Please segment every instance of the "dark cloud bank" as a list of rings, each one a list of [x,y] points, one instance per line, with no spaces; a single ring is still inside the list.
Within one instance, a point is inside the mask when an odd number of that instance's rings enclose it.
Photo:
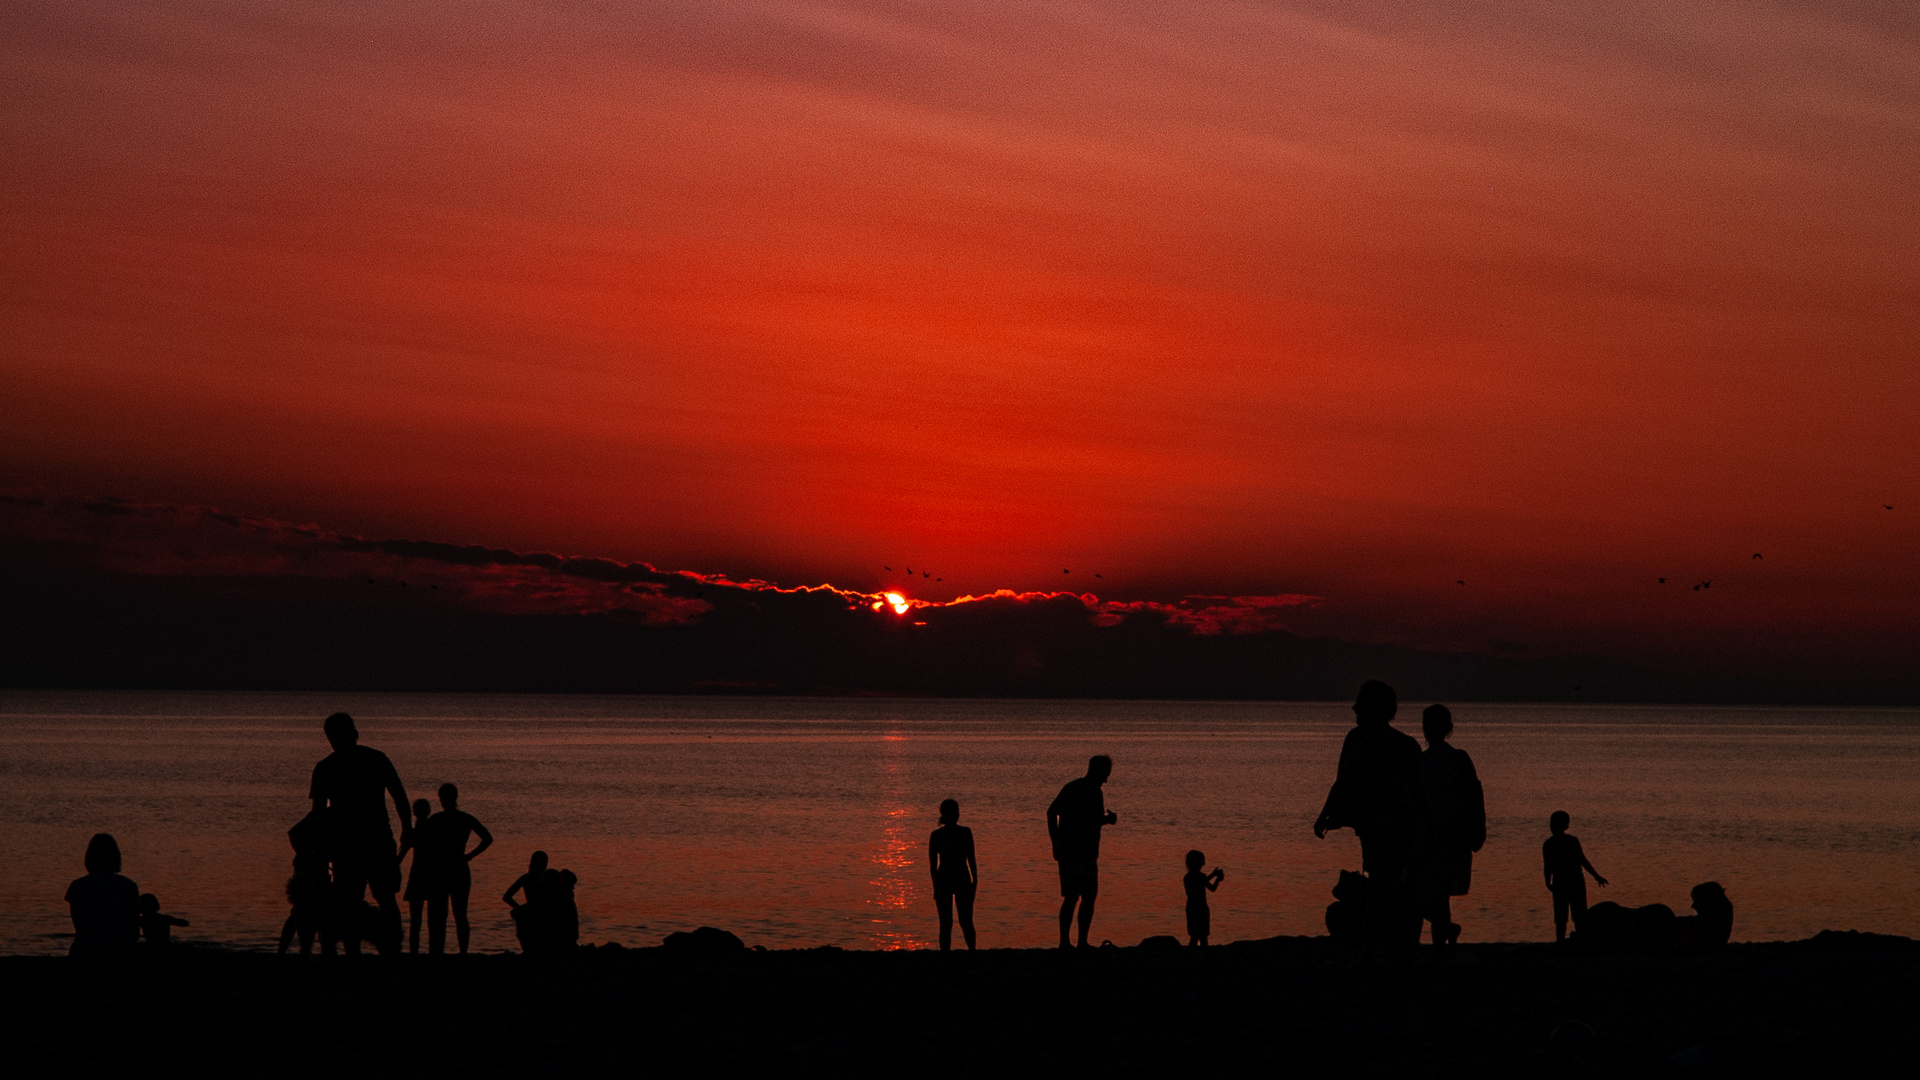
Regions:
[[[1004,594],[896,613],[871,595],[825,586],[797,589],[635,564],[414,540],[376,541],[203,509],[128,503],[12,497],[0,501],[1,686],[20,687],[695,693],[699,692],[1330,700],[1346,697],[1363,678],[1386,678],[1413,699],[1500,700],[1900,702],[1900,682],[1682,674],[1589,657],[1532,658],[1433,652],[1299,636],[1284,628],[1284,611],[1313,597],[1249,597],[1118,603],[1078,594]]]

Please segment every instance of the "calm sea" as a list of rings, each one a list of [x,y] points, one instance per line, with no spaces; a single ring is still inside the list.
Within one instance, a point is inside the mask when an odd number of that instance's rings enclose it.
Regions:
[[[716,924],[766,946],[925,947],[935,935],[924,848],[941,798],[956,797],[977,837],[982,880],[977,918],[983,947],[1051,944],[1058,899],[1042,815],[1053,794],[1097,751],[1117,761],[1106,796],[1120,823],[1106,832],[1096,936],[1125,944],[1182,929],[1182,854],[1196,846],[1227,873],[1214,902],[1215,941],[1318,932],[1337,870],[1358,867],[1357,842],[1346,831],[1317,842],[1310,831],[1352,716],[1344,704],[1190,703],[298,694],[3,693],[0,711],[0,953],[62,952],[69,924],[62,896],[94,831],[118,836],[130,876],[192,925],[181,938],[269,949],[286,915],[287,828],[303,814],[311,766],[327,752],[319,722],[334,709],[353,712],[367,744],[388,752],[414,798],[450,780],[499,842],[474,864],[475,948],[514,946],[500,895],[538,847],[578,874],[583,940],[654,944],[669,931]],[[1538,859],[1549,813],[1564,808],[1609,887],[1589,895],[1635,905],[1661,901],[1684,913],[1692,884],[1718,879],[1736,904],[1736,940],[1799,939],[1826,927],[1909,934],[1920,884],[1920,710],[1467,705],[1455,705],[1456,744],[1473,755],[1487,788],[1491,835],[1455,912],[1468,940],[1539,940],[1552,935]],[[1417,728],[1418,701],[1403,711],[1399,726]]]

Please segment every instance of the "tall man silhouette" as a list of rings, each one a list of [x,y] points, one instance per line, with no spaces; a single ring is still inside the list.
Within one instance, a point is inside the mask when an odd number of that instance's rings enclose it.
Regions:
[[[1420,770],[1420,747],[1413,737],[1389,725],[1397,710],[1397,695],[1391,686],[1376,680],[1362,684],[1352,708],[1357,723],[1345,737],[1334,783],[1312,831],[1321,839],[1327,831],[1350,826],[1361,841],[1362,867],[1367,877],[1364,957],[1376,943],[1389,942],[1407,958],[1417,941],[1420,921],[1412,900],[1409,877],[1417,838],[1426,824],[1425,799]]]
[[[358,955],[362,930],[352,924],[359,914],[363,893],[370,889],[379,908],[381,924],[373,938],[382,955],[396,955],[399,950],[401,931],[400,912],[396,897],[401,879],[398,852],[383,797],[390,793],[402,824],[402,841],[410,840],[412,827],[405,790],[390,759],[380,751],[358,745],[358,732],[350,715],[337,712],[326,719],[323,730],[334,751],[314,767],[310,791],[314,811],[326,819],[333,870],[335,918],[328,923],[340,933],[349,955]]]
[[[1102,827],[1117,823],[1117,813],[1105,810],[1102,787],[1112,772],[1112,760],[1104,754],[1091,757],[1086,775],[1065,785],[1047,810],[1047,824],[1059,873],[1063,902],[1059,914],[1060,948],[1070,947],[1069,932],[1078,905],[1078,944],[1086,948],[1098,889],[1097,863]]]

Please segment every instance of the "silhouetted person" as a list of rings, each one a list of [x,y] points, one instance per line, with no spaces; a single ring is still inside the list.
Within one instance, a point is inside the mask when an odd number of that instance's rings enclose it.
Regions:
[[[278,952],[284,956],[297,933],[302,957],[310,955],[315,936],[321,937],[326,954],[331,955],[334,947],[334,936],[330,928],[332,892],[324,813],[312,810],[288,831],[289,840],[294,849],[293,872],[286,885],[286,896],[292,908],[282,930]]]
[[[1717,882],[1707,882],[1695,886],[1691,891],[1691,906],[1695,915],[1679,917],[1676,921],[1676,945],[1679,949],[1694,951],[1714,951],[1724,948],[1730,939],[1733,920],[1733,907],[1722,886]]]
[[[1216,890],[1224,877],[1224,870],[1217,868],[1210,874],[1204,873],[1205,859],[1204,853],[1198,850],[1190,850],[1185,857],[1186,873],[1182,881],[1186,899],[1186,919],[1190,946],[1207,945],[1210,932],[1210,909],[1207,894]]]
[[[1419,764],[1428,817],[1428,826],[1415,877],[1424,916],[1432,923],[1432,939],[1437,946],[1457,943],[1461,927],[1452,921],[1450,897],[1469,894],[1473,854],[1485,844],[1486,821],[1483,789],[1470,756],[1447,741],[1454,726],[1450,712],[1445,705],[1433,704],[1423,712],[1423,731],[1429,748],[1421,753]]]
[[[560,870],[550,869],[544,872],[538,904],[530,905],[541,952],[570,951],[578,945],[579,921],[575,892],[577,877],[570,869]]]
[[[1587,910],[1585,874],[1591,873],[1595,881],[1604,886],[1608,883],[1589,863],[1577,838],[1566,831],[1570,825],[1570,815],[1564,811],[1555,811],[1550,818],[1550,830],[1552,834],[1543,844],[1543,867],[1546,885],[1552,894],[1556,941],[1565,941],[1569,915],[1577,924]]]
[[[530,857],[527,871],[513,882],[502,896],[510,908],[518,939],[524,952],[538,952],[540,945],[537,918],[542,909],[540,902],[544,894],[544,881],[550,859],[545,851],[536,850]],[[517,894],[525,900],[515,899]]]
[[[399,952],[400,918],[397,896],[400,886],[399,860],[384,797],[390,794],[402,823],[402,843],[412,840],[406,792],[389,758],[381,752],[358,744],[358,731],[347,713],[329,715],[323,727],[334,752],[315,766],[309,793],[316,811],[326,811],[337,919],[355,919],[363,893],[370,889],[380,912],[380,924],[372,935],[363,928],[341,927],[348,955],[358,955],[361,935],[373,938],[383,956]]]
[[[1368,878],[1363,956],[1382,941],[1408,951],[1417,942],[1419,915],[1411,902],[1409,875],[1417,836],[1425,824],[1424,793],[1420,778],[1418,742],[1389,724],[1397,711],[1397,695],[1389,685],[1374,679],[1363,684],[1352,707],[1357,724],[1345,737],[1334,783],[1312,831],[1322,839],[1329,830],[1351,827],[1361,840],[1362,868]]]
[[[1102,827],[1117,823],[1117,813],[1105,810],[1102,786],[1111,775],[1112,759],[1104,754],[1091,757],[1086,775],[1067,783],[1048,807],[1047,822],[1054,857],[1058,865],[1063,902],[1059,914],[1060,948],[1070,947],[1069,933],[1078,903],[1078,945],[1086,947],[1098,889],[1098,860]]]
[[[423,911],[436,887],[433,882],[434,869],[430,864],[430,857],[423,851],[420,842],[425,825],[432,815],[431,803],[422,797],[413,801],[414,828],[409,838],[403,842],[398,856],[404,861],[410,850],[414,858],[408,869],[406,887],[403,897],[408,905],[409,939],[408,951],[413,954],[419,953]]]
[[[463,954],[468,951],[470,932],[468,905],[471,889],[470,861],[491,846],[494,837],[475,817],[458,808],[458,789],[453,783],[443,783],[437,791],[443,809],[431,817],[421,829],[416,841],[420,853],[427,856],[432,890],[428,897],[429,953],[444,954],[446,923],[449,904],[455,921],[459,951]],[[468,852],[467,841],[478,836],[479,844]]]
[[[157,896],[151,892],[139,896],[139,921],[144,942],[148,948],[168,947],[171,943],[170,929],[175,926],[185,927],[190,925],[189,921],[162,913]]]
[[[977,947],[973,913],[978,877],[973,836],[969,828],[957,824],[959,805],[956,800],[946,799],[940,805],[939,827],[930,835],[928,860],[933,881],[934,895],[939,925],[939,942],[942,951],[950,951],[956,905],[964,939],[969,950]]]
[[[110,834],[100,833],[91,838],[84,857],[86,875],[73,881],[65,894],[74,927],[70,955],[78,957],[100,957],[126,954],[137,945],[139,930],[139,890],[134,882],[120,874],[122,859],[117,842]]]

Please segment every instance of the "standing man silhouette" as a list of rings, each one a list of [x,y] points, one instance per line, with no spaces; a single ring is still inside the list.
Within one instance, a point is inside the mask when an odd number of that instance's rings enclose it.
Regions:
[[[1047,809],[1047,821],[1054,857],[1058,864],[1063,902],[1059,914],[1060,948],[1070,948],[1069,931],[1078,904],[1078,945],[1086,947],[1098,889],[1097,865],[1102,828],[1117,823],[1117,813],[1105,809],[1102,788],[1112,771],[1112,758],[1103,754],[1091,757],[1086,775],[1067,783]]]
[[[1419,913],[1412,900],[1410,874],[1417,838],[1425,825],[1425,798],[1420,769],[1420,747],[1414,738],[1389,724],[1397,712],[1397,693],[1386,683],[1371,679],[1362,685],[1352,707],[1357,724],[1345,736],[1335,781],[1312,831],[1321,839],[1328,831],[1350,826],[1360,838],[1363,870],[1367,876],[1365,933],[1362,956],[1370,954],[1373,944],[1388,943],[1409,960],[1420,928]]]
[[[343,712],[328,716],[323,729],[334,752],[315,765],[310,791],[314,812],[324,815],[329,827],[336,917],[348,955],[358,955],[360,933],[346,921],[357,918],[364,891],[371,889],[380,912],[381,925],[372,937],[383,956],[399,953],[401,922],[396,895],[400,887],[400,862],[383,796],[390,794],[402,824],[402,843],[412,843],[412,828],[406,792],[389,758],[382,752],[358,745],[358,732],[351,717]]]

